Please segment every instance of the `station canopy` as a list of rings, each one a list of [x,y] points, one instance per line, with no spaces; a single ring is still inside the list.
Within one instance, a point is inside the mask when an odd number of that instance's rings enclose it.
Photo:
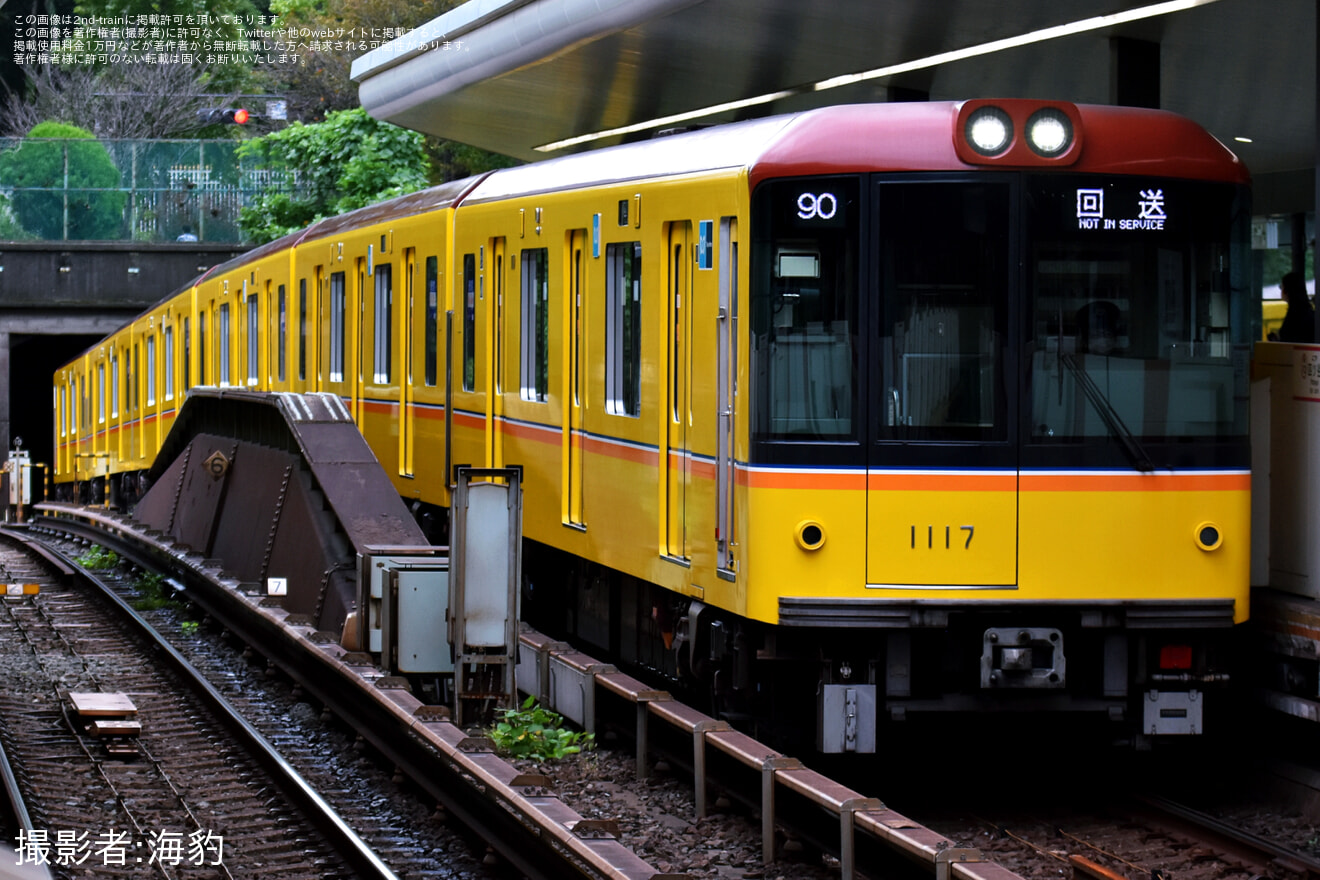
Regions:
[[[832,0],[823,4],[797,0],[470,0],[411,33],[358,58],[352,67],[362,104],[375,118],[530,161],[654,136],[662,131],[751,118],[830,104],[876,101],[1024,98],[1156,106],[1188,116],[1208,129],[1245,161],[1256,183],[1256,214],[1310,211],[1315,204],[1317,0],[1068,0]]]

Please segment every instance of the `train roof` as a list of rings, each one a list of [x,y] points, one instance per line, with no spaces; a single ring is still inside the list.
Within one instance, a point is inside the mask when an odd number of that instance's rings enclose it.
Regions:
[[[772,177],[872,171],[953,171],[994,166],[993,162],[973,167],[958,157],[955,147],[955,127],[962,101],[839,105],[711,128],[552,159],[496,172],[477,183],[463,205],[548,192],[729,169],[746,169],[753,186]],[[1245,182],[1250,178],[1240,160],[1198,124],[1166,111],[1098,105],[1076,105],[1084,131],[1083,149],[1076,161],[1054,169]]]
[[[162,298],[162,303],[210,277],[227,273],[276,252],[351,229],[458,206],[580,188],[729,170],[747,171],[753,189],[762,180],[785,176],[894,171],[953,171],[992,167],[968,165],[957,155],[953,134],[962,101],[839,105],[701,129],[500,170],[433,187],[319,221],[216,266]],[[1237,157],[1195,122],[1165,111],[1102,105],[1076,105],[1085,135],[1079,159],[1055,170],[1202,179],[1235,183],[1249,183],[1249,173]]]

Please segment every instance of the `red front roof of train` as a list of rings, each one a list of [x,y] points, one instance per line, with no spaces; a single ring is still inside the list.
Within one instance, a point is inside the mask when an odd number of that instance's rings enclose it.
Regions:
[[[777,177],[867,171],[923,171],[1024,166],[990,159],[973,165],[960,159],[955,144],[959,103],[900,103],[875,105],[845,105],[804,112],[790,119],[750,166],[753,187],[762,180]],[[1198,125],[1182,117],[1164,111],[1097,105],[1074,105],[1081,120],[1083,142],[1075,161],[1049,167],[1093,174],[1135,174],[1246,183],[1250,177],[1241,160]],[[1031,106],[1031,102],[1004,101],[1005,105]]]
[[[463,197],[461,204],[473,204],[557,191],[737,168],[748,169],[752,185],[773,177],[876,171],[952,171],[997,168],[1045,167],[1089,173],[1135,174],[1246,183],[1250,177],[1239,159],[1197,124],[1171,113],[1146,109],[1016,100],[842,105],[724,125],[560,157],[493,172]],[[965,105],[1001,104],[1025,121],[1031,110],[1045,106],[1066,107],[1079,122],[1079,149],[1067,151],[1066,161],[1036,161],[1023,146],[1007,151],[1001,158],[969,162],[960,157],[956,143],[959,111]]]

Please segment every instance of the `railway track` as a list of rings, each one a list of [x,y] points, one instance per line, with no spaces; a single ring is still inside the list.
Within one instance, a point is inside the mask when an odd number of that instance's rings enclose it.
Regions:
[[[219,565],[160,539],[123,517],[51,505],[37,528],[109,546],[173,578],[219,627],[251,645],[316,702],[355,728],[369,749],[398,770],[394,774],[436,801],[442,814],[453,817],[485,841],[512,869],[534,877],[666,877],[670,865],[663,871],[632,853],[615,820],[593,808],[588,816],[558,796],[553,783],[542,774],[522,771],[495,755],[489,742],[452,727],[434,707],[425,706],[369,663],[369,658],[344,652],[328,634],[320,634],[226,578]],[[717,796],[742,790],[759,811],[763,862],[771,863],[784,836],[815,841],[836,860],[836,876],[855,870],[859,875],[966,880],[1016,880],[1010,872],[869,798],[841,785],[602,664],[531,632],[524,632],[519,681],[562,680],[587,695],[592,713],[585,726],[631,720],[639,737],[634,775],[649,773],[666,742],[687,760],[672,759],[697,784],[683,815],[668,817],[670,824],[703,824]]]
[[[763,851],[783,876],[816,878],[844,873],[843,859],[850,859],[860,876],[924,876],[976,878],[1051,878],[1067,873],[1106,880],[1151,876],[1193,880],[1227,880],[1238,877],[1308,878],[1319,873],[1310,855],[1284,841],[1261,841],[1258,834],[1231,832],[1225,820],[1209,831],[1196,812],[1185,809],[1176,824],[1166,809],[1154,816],[1155,803],[1144,804],[1141,815],[1118,812],[1111,802],[1095,812],[1064,815],[1053,809],[1047,819],[1018,816],[960,824],[935,818],[923,825],[808,770],[622,676],[533,633],[525,633],[524,652],[577,671],[594,686],[592,724],[602,730],[642,733],[633,761],[617,756],[562,784],[531,766],[496,772],[497,759],[475,741],[466,746],[480,772],[491,772],[493,799],[509,796],[498,783],[531,800],[562,793],[564,805],[600,839],[646,842],[647,867],[626,876],[656,876],[702,864],[701,858],[685,863],[663,850],[661,827],[673,828],[676,847],[684,834],[692,847],[715,827],[740,839],[714,861],[691,875],[727,876],[734,864],[757,876],[747,845],[758,829],[742,824],[723,825],[709,802],[728,795],[762,817]],[[213,681],[218,681],[301,766],[328,752],[364,754],[342,728],[332,734],[305,694],[278,673],[289,661],[242,661],[230,652],[202,649],[199,654]],[[375,740],[364,751],[388,759],[337,765],[325,787],[358,796],[342,808],[346,814],[360,815],[410,800],[406,819],[380,819],[379,829],[363,831],[393,861],[400,853],[443,852],[460,875],[478,871],[485,844],[466,838],[428,844],[399,833],[404,825],[430,825],[431,796],[406,780],[421,766],[416,760],[395,763],[398,746]],[[625,776],[651,776],[658,761],[676,768],[662,784],[690,776],[701,781],[693,795],[669,795],[669,804],[628,813],[633,797],[621,783]],[[185,629],[187,615],[164,611],[161,618],[173,620],[175,642],[232,640],[238,626]],[[795,867],[777,851],[786,837],[824,855]],[[517,845],[488,838],[493,854],[514,865]],[[563,876],[606,876],[577,861]],[[893,838],[882,842],[868,828],[878,824]],[[844,852],[849,830],[854,850]],[[131,594],[131,582],[119,586]]]
[[[97,876],[188,876],[387,877],[394,876],[310,791],[259,739],[243,734],[243,721],[205,695],[208,685],[190,678],[185,668],[162,660],[170,653],[127,608],[91,590],[92,581],[75,569],[64,579],[28,548],[5,534],[0,542],[0,580],[37,585],[38,593],[0,604],[0,650],[5,651],[6,686],[0,696],[5,742],[33,827],[21,835],[18,848],[28,862],[45,862],[70,874],[91,863]]]
[[[996,803],[984,801],[959,810],[930,806],[915,811],[929,824],[965,846],[974,846],[1021,876],[1033,880],[1069,875],[1081,880],[1304,880],[1320,877],[1319,828],[1274,787],[1251,795],[1245,792],[1236,773],[1216,764],[1214,771],[1220,781],[1218,797],[1209,794],[1198,784],[1174,784],[1175,796],[1132,793],[1153,787],[1170,791],[1169,781],[1123,776],[1103,782],[1061,761],[1055,778],[1072,781],[1069,788],[1033,804],[1021,792],[1032,790],[1034,779]],[[1210,768],[1201,765],[1202,776],[1210,775]]]

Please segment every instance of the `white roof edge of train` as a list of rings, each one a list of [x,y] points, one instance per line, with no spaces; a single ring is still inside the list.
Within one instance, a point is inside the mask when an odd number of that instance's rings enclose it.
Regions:
[[[582,187],[606,186],[640,180],[672,177],[716,171],[721,169],[750,167],[776,135],[802,114],[789,114],[731,123],[549,159],[495,171],[477,185],[458,205],[463,206]]]

